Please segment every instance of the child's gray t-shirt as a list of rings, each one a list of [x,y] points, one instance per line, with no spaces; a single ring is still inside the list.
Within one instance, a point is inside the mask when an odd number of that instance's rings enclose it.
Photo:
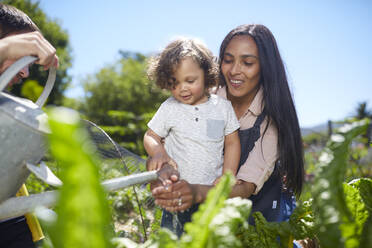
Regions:
[[[207,102],[197,105],[190,105],[184,104],[171,97],[164,101],[152,119],[148,124],[148,127],[161,137],[165,138],[165,149],[169,156],[177,163],[181,178],[193,184],[200,184],[209,185],[213,184],[214,180],[222,174],[223,159],[224,137],[229,134],[235,131],[239,128],[239,123],[232,107],[231,102],[216,95],[212,94],[209,98]]]

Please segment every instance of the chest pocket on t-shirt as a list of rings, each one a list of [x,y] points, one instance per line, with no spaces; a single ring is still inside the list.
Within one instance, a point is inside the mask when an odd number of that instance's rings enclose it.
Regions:
[[[207,119],[207,136],[212,139],[219,139],[223,137],[224,135],[224,120]]]

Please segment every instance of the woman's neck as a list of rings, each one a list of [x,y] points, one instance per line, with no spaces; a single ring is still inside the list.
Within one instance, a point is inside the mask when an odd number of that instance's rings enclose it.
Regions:
[[[259,89],[259,87],[256,88],[251,94],[240,97],[235,97],[230,94],[229,93],[227,88],[226,91],[227,89],[226,96],[227,94],[227,99],[231,101],[233,107],[236,115],[239,120],[246,112],[251,105]]]

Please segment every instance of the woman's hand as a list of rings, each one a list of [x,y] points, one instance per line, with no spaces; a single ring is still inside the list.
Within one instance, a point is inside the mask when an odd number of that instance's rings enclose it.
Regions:
[[[172,212],[183,211],[191,207],[195,203],[195,199],[196,195],[195,192],[196,185],[189,184],[186,180],[181,180],[167,187],[161,186],[156,187],[152,189],[152,193],[155,198],[155,203],[168,211]]]
[[[161,207],[171,212],[185,211],[189,208],[194,204],[203,202],[206,198],[208,192],[213,186],[209,185],[191,184],[184,180],[181,180],[173,184],[168,187],[161,186],[152,188],[152,193],[155,198],[155,203]]]
[[[194,204],[204,202],[209,190],[214,186],[207,185],[191,184],[184,180],[177,181],[171,180],[172,182],[171,184],[153,183],[151,188],[152,194],[155,199],[155,203],[168,211],[173,212],[184,211],[191,207]],[[233,187],[229,197],[235,197],[239,196],[244,198],[248,198],[255,190],[256,186],[252,183],[247,182],[239,180]]]

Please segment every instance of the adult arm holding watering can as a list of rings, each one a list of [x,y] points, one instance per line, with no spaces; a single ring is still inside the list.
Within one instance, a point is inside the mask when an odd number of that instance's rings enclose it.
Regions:
[[[5,61],[9,60],[14,61],[24,56],[30,55],[35,56],[39,58],[36,63],[44,66],[44,69],[49,69],[51,66],[58,67],[58,58],[56,55],[56,49],[42,36],[40,32],[36,31],[35,32],[20,34],[6,36],[5,38],[1,38],[0,43],[0,64],[2,65]],[[2,37],[2,31],[0,37]]]
[[[11,6],[0,3],[0,75],[19,58],[28,55],[33,55],[38,57],[36,63],[44,66],[44,69],[49,69],[51,66],[58,67],[58,59],[55,48],[42,36],[39,29],[25,13]],[[38,224],[38,223],[28,218],[27,223],[24,216],[14,218],[0,221],[0,247],[35,247],[31,233],[29,229]],[[11,79],[8,86],[18,82],[22,79],[28,77],[28,65]],[[38,237],[34,238],[35,241],[41,238],[42,234]],[[22,186],[23,192],[25,192],[25,187]]]

